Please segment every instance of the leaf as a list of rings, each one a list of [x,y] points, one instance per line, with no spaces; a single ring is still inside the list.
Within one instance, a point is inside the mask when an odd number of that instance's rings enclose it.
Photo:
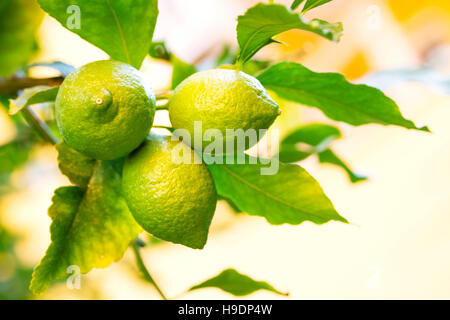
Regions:
[[[58,87],[42,86],[37,86],[25,89],[24,89],[23,93],[16,99],[11,99],[10,104],[9,115],[15,115],[24,108],[34,104],[50,102],[53,102],[56,98],[59,89]]]
[[[261,290],[265,290],[281,295],[288,295],[277,290],[272,286],[266,282],[262,281],[257,281],[247,276],[240,273],[233,269],[226,269],[221,273],[214,277],[190,288],[188,291],[211,287],[218,288],[233,295],[238,296],[243,296],[248,295],[256,291]]]
[[[174,89],[186,78],[193,74],[197,72],[196,68],[192,65],[185,62],[181,60],[173,54],[171,54],[171,62],[173,66],[173,71],[172,75],[171,88]]]
[[[63,140],[55,146],[58,152],[58,162],[59,168],[63,174],[67,176],[72,183],[79,186],[83,188],[86,188],[93,173],[96,162],[96,160],[88,157],[82,154],[68,146]]]
[[[323,192],[316,180],[312,177],[300,166],[275,162],[279,167],[277,174],[263,175],[261,169],[268,167],[259,159],[245,156],[245,164],[237,164],[237,159],[224,158],[223,164],[213,163],[208,166],[213,176],[218,194],[233,201],[241,210],[251,215],[264,216],[269,223],[277,225],[286,223],[296,225],[308,220],[320,225],[331,220],[346,222],[348,221],[338,214],[330,201]],[[207,159],[205,163],[211,163],[211,159]],[[230,164],[231,160],[236,164]],[[275,158],[270,160],[277,161]]]
[[[312,9],[325,4],[333,0],[307,0],[304,7],[303,6],[302,13],[304,13]]]
[[[130,64],[139,70],[143,60],[149,51],[158,13],[157,0],[38,0],[38,2],[44,10],[61,23],[63,26],[104,51],[113,59],[122,61]]]
[[[341,133],[339,129],[330,125],[317,123],[313,123],[300,127],[292,132],[283,139],[280,145],[279,159],[283,162],[295,162],[300,161],[315,153],[325,150],[330,145],[332,141],[341,137]],[[305,144],[308,146],[302,148],[301,144]]]
[[[294,0],[292,4],[291,5],[291,9],[294,10],[300,6],[303,2],[305,0]]]
[[[351,182],[354,183],[366,180],[369,178],[365,176],[354,172],[330,149],[327,149],[317,154],[319,158],[320,163],[327,163],[335,165],[340,167],[345,170]]]
[[[283,5],[260,3],[251,8],[243,15],[238,17],[237,34],[237,38],[240,49],[239,60],[242,62],[249,60],[255,53],[263,47],[275,41],[272,37],[290,29],[299,29],[312,32],[333,41],[338,42],[343,32],[342,23],[329,23],[325,21],[317,19],[308,21],[300,15],[292,12]]]
[[[257,77],[266,88],[274,91],[282,98],[296,102],[307,106],[319,108],[325,115],[334,120],[345,122],[355,126],[372,123],[376,123],[384,125],[396,125],[411,129],[418,129],[424,131],[429,131],[427,127],[417,128],[413,122],[404,118],[395,102],[383,94],[380,90],[364,85],[357,85],[349,83],[342,75],[335,73],[316,73],[297,63],[283,62],[270,67]]]
[[[334,140],[341,138],[341,133],[339,129],[330,125],[317,123],[313,123],[301,127],[292,132],[283,139],[280,145],[279,160],[285,162],[297,162],[305,159],[313,154],[317,154],[321,163],[329,163],[335,165],[344,169],[353,183],[368,179],[367,177],[353,172],[329,147]],[[302,145],[306,143],[306,147]]]
[[[15,72],[20,67],[28,62],[36,52],[38,48],[36,40],[36,33],[44,15],[34,0],[8,0],[10,1],[1,0],[0,15],[0,76],[8,76]]]
[[[74,186],[60,188],[56,190],[48,213],[53,222],[50,228],[52,242],[40,264],[34,270],[30,289],[36,294],[44,292],[49,286],[52,281],[66,278],[70,275],[67,268],[71,266],[79,267],[80,273],[87,273],[93,268],[104,268],[121,258],[132,240],[136,238],[141,229],[134,220],[124,200],[121,196],[121,179],[117,166],[121,164],[116,161],[99,161],[96,165],[87,190]]]

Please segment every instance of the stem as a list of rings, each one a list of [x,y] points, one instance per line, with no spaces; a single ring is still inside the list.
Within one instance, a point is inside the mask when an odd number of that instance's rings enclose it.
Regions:
[[[165,104],[161,104],[163,105],[156,106],[156,110],[158,111],[159,110],[168,110],[168,105],[167,103]]]
[[[145,265],[141,255],[140,248],[140,247],[137,241],[132,245],[132,246],[136,259],[136,261],[138,268],[142,273],[144,277],[144,279],[152,284],[155,288],[163,300],[168,300],[164,293],[162,291],[157,284],[149,272]]]
[[[25,107],[27,108],[22,109],[23,114],[28,123],[38,132],[43,139],[53,145],[57,144],[58,143],[58,139],[54,136],[48,126],[32,111],[30,107]]]
[[[153,125],[152,128],[163,129],[165,129],[171,132],[172,133],[173,133],[175,129],[172,127],[165,126],[161,125]]]

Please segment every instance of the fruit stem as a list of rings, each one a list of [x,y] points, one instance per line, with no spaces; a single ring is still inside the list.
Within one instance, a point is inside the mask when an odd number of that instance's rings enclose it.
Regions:
[[[167,104],[157,105],[156,107],[157,112],[159,110],[168,110],[168,104],[166,103]]]
[[[59,142],[58,140],[52,133],[48,126],[32,111],[30,107],[27,107],[23,109],[22,110],[24,117],[29,124],[31,126],[38,132],[43,139],[53,145],[55,145]]]
[[[145,280],[151,283],[155,288],[163,300],[168,300],[168,299],[157,284],[149,272],[145,265],[141,255],[140,249],[141,245],[137,239],[132,246],[136,259],[136,262],[139,270],[141,271],[143,275]]]

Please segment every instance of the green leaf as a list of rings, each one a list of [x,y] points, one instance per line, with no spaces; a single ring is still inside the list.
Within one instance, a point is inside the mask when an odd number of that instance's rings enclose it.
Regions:
[[[291,5],[291,9],[294,10],[300,6],[303,2],[305,0],[294,0],[292,4]]]
[[[36,33],[44,15],[34,0],[8,0],[10,1],[1,0],[0,13],[0,76],[8,76],[15,72],[18,68],[27,63],[37,50]]]
[[[304,7],[303,6],[302,13],[304,13],[312,9],[325,4],[333,0],[307,0]]]
[[[143,60],[149,51],[158,13],[157,0],[37,0],[41,7],[65,27],[104,51],[113,59],[122,61],[130,64],[139,69]],[[79,7],[80,18],[77,20],[77,12],[74,5]],[[69,7],[76,10],[70,12]],[[79,20],[80,25],[76,25]]]
[[[330,125],[317,123],[313,123],[301,127],[292,132],[283,139],[280,145],[279,159],[284,162],[297,162],[305,159],[313,154],[317,154],[321,163],[329,163],[337,166],[345,170],[348,175],[351,182],[355,183],[367,179],[367,177],[356,173],[351,170],[329,147],[332,142],[341,137],[341,133],[339,129]]]
[[[334,140],[341,137],[341,133],[339,129],[330,125],[317,123],[313,123],[300,127],[285,137],[282,141],[280,145],[279,159],[283,162],[295,162],[300,161],[315,153],[325,150]],[[306,147],[301,144],[306,144]]]
[[[325,115],[334,120],[346,122],[354,126],[375,123],[386,125],[396,125],[411,129],[417,129],[425,131],[429,131],[427,127],[417,128],[413,122],[404,118],[395,102],[383,94],[380,90],[364,85],[357,85],[349,83],[342,75],[335,73],[316,73],[297,63],[283,62],[270,67],[257,77],[266,88],[274,91],[282,98],[296,102],[307,106],[319,108]]]
[[[270,159],[279,165],[278,173],[271,175],[263,175],[261,169],[269,166],[263,164],[263,160],[245,156],[245,164],[237,164],[237,159],[224,158],[223,164],[214,163],[208,166],[213,176],[218,194],[233,201],[241,210],[251,215],[264,216],[269,223],[277,225],[286,223],[296,225],[308,220],[320,225],[331,220],[346,222],[348,221],[338,214],[330,201],[326,196],[317,181],[312,177],[301,166],[278,163],[276,159]],[[211,163],[210,159],[205,158],[207,163]],[[234,164],[229,163],[234,159]]]
[[[240,48],[239,60],[242,62],[249,60],[255,53],[263,47],[275,41],[272,37],[290,29],[299,29],[312,32],[333,41],[338,42],[343,32],[342,23],[329,23],[325,21],[317,19],[308,21],[300,15],[292,12],[283,5],[260,3],[251,8],[243,15],[238,17],[237,34],[238,43]]]
[[[25,89],[21,95],[16,99],[11,99],[10,104],[9,115],[14,115],[24,108],[34,104],[50,102],[53,102],[56,98],[59,88],[55,87],[46,86],[37,86]]]
[[[330,149],[327,149],[317,154],[319,158],[320,163],[327,163],[335,165],[345,170],[351,182],[354,183],[366,180],[369,178],[365,176],[354,172]]]
[[[197,72],[196,68],[192,65],[185,62],[181,60],[173,54],[171,54],[171,62],[173,66],[173,71],[172,75],[171,88],[174,89],[186,78],[193,74]]]
[[[134,220],[121,194],[121,178],[117,166],[121,165],[116,161],[98,161],[95,168],[87,190],[85,191],[79,187],[63,187],[56,190],[48,213],[53,222],[50,229],[52,242],[40,264],[35,268],[30,288],[36,294],[44,292],[53,281],[66,278],[71,275],[67,273],[69,266],[76,266],[80,268],[81,273],[87,273],[93,268],[105,268],[113,262],[120,260],[129,245],[137,236],[141,229]]]
[[[68,146],[63,140],[55,146],[58,152],[58,162],[59,168],[63,174],[67,176],[72,183],[79,186],[83,188],[87,187],[87,186],[95,168],[96,160],[88,157],[82,154]]]
[[[262,281],[257,281],[247,276],[240,273],[233,269],[226,269],[221,273],[214,277],[190,288],[188,291],[191,291],[199,289],[212,287],[217,288],[236,296],[243,296],[248,295],[256,291],[261,290],[265,290],[281,295],[288,295],[279,291],[272,286],[266,282]]]

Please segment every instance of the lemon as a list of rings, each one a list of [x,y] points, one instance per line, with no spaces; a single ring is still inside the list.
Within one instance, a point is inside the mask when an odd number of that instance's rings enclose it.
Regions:
[[[202,150],[215,139],[208,141],[203,137],[206,131],[212,129],[220,131],[224,152],[226,148],[226,141],[233,138],[236,144],[236,138],[227,134],[227,129],[247,131],[249,129],[268,129],[280,113],[277,103],[272,100],[265,89],[257,79],[240,71],[228,69],[212,69],[194,74],[183,81],[175,90],[169,101],[169,115],[172,126],[176,129],[184,129],[189,132],[191,141],[185,141],[195,148],[194,141],[195,136],[194,121],[201,121],[202,131]],[[262,136],[258,134],[258,139],[252,142],[246,141],[245,150],[257,142]]]
[[[176,141],[171,141],[171,137],[154,135],[152,133],[140,147],[129,155],[125,161],[123,172],[123,192],[129,208],[135,219],[145,230],[158,238],[198,249],[203,248],[207,240],[208,231],[216,206],[217,196],[213,180],[208,169],[195,152],[183,143]],[[188,163],[182,163],[177,157],[184,152]],[[199,164],[194,163],[199,160]]]
[[[148,134],[153,122],[155,111],[155,97],[151,90],[146,87],[138,71],[130,65],[116,61],[104,60],[87,64],[73,72],[65,79],[60,88],[56,99],[55,110],[57,123],[62,136],[67,144],[74,149],[94,159],[108,160],[123,157],[139,146]]]

